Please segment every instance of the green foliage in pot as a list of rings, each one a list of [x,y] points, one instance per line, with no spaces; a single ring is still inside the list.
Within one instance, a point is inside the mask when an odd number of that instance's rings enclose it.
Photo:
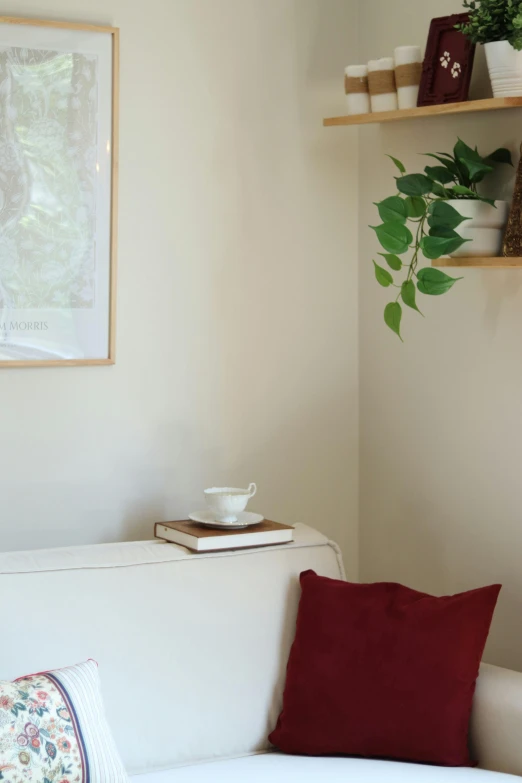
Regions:
[[[522,50],[522,2],[518,0],[464,0],[463,4],[469,14],[469,23],[455,25],[471,42],[483,44],[490,42],[508,40],[516,50]]]
[[[458,139],[453,151],[453,155],[446,153],[426,153],[426,155],[438,161],[438,166],[425,166],[424,173],[433,181],[432,194],[445,199],[477,199],[493,204],[495,202],[478,194],[477,186],[484,178],[488,174],[493,171],[496,165],[502,163],[513,165],[510,151],[504,148],[499,148],[485,158],[481,156],[475,146],[474,150],[462,141]]]
[[[485,158],[459,139],[451,155],[446,153],[426,153],[430,157],[435,158],[440,165],[425,167],[424,173],[407,174],[402,162],[389,155],[402,176],[396,177],[397,193],[376,204],[382,223],[372,227],[385,253],[378,253],[393,272],[405,274],[405,279],[394,277],[388,269],[373,261],[376,280],[382,287],[393,287],[399,290],[395,300],[387,304],[384,311],[384,321],[401,339],[402,304],[420,313],[416,297],[417,293],[434,296],[446,293],[459,278],[452,278],[440,270],[430,266],[419,268],[421,258],[432,260],[456,251],[465,241],[455,230],[465,219],[447,200],[452,199],[475,199],[494,204],[492,200],[479,196],[476,185],[499,163],[511,163],[511,156],[508,150],[500,148]],[[412,250],[409,264],[400,258]]]

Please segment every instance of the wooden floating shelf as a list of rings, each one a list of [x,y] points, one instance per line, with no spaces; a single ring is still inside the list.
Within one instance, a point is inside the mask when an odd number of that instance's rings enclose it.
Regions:
[[[327,127],[369,124],[377,124],[402,120],[455,114],[497,110],[522,107],[522,97],[509,97],[505,98],[492,98],[480,100],[443,104],[392,111],[327,118],[323,119],[323,125]]]
[[[472,268],[522,268],[522,258],[518,257],[460,257],[454,258],[446,257],[432,260],[432,267],[449,267]]]

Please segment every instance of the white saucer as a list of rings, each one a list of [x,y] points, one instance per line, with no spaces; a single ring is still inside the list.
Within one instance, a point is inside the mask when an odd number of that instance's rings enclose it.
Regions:
[[[250,512],[241,512],[237,514],[237,521],[233,523],[226,523],[220,522],[214,518],[213,512],[209,510],[205,510],[200,512],[194,512],[189,515],[189,519],[205,526],[217,529],[240,529],[249,527],[258,524],[264,520],[263,515]]]

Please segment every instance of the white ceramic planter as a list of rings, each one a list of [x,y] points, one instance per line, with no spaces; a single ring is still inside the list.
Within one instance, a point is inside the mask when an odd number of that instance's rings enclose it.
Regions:
[[[509,97],[522,96],[522,51],[516,51],[508,41],[497,41],[484,44],[487,63],[494,97]]]
[[[456,230],[463,238],[472,240],[463,245],[456,251],[450,254],[451,257],[497,257],[501,255],[502,242],[504,229],[508,217],[509,205],[504,201],[496,201],[494,207],[484,202],[470,199],[454,199],[446,202],[458,211],[461,215],[470,219],[460,224]]]

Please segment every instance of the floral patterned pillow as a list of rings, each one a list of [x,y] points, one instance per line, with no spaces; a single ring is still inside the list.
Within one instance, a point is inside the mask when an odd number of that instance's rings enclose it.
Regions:
[[[33,783],[126,783],[127,777],[105,718],[101,696],[96,662],[90,661],[63,669],[23,677],[13,682],[0,681],[0,780],[4,783],[22,783],[27,780]]]

